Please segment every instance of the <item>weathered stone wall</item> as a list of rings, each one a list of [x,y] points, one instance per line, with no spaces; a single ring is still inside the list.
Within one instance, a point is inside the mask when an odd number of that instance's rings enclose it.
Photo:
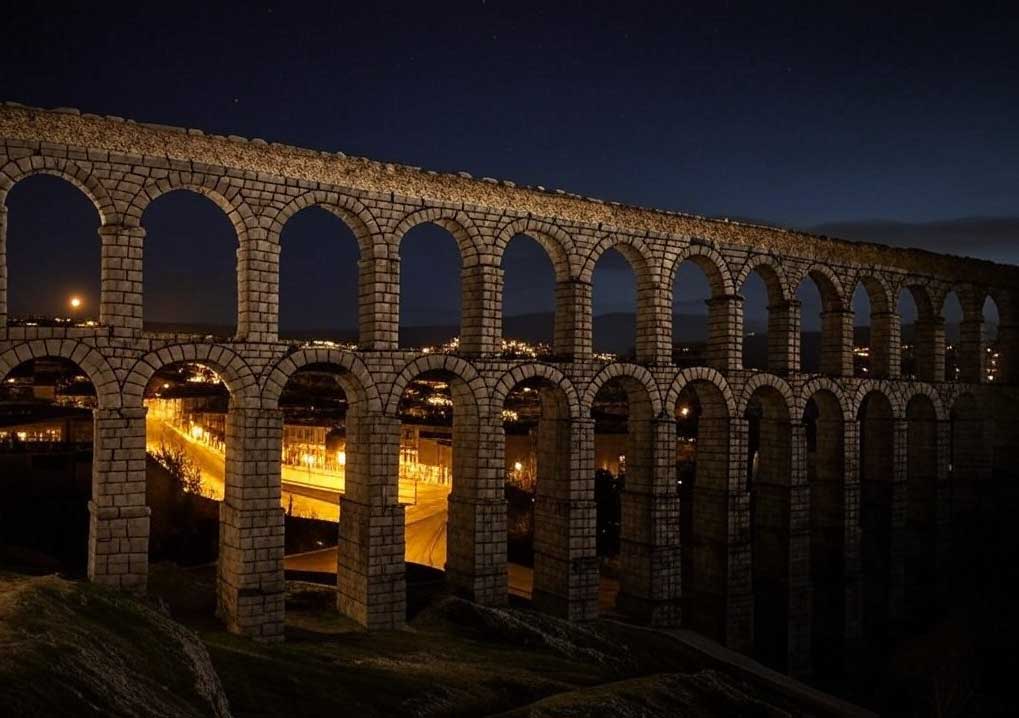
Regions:
[[[964,405],[966,421],[948,424],[957,397],[976,403],[993,389],[981,384],[983,298],[993,296],[1001,312],[1002,379],[1012,384],[1019,369],[1012,288],[1019,273],[1011,267],[630,207],[551,192],[274,145],[97,117],[4,106],[0,116],[0,376],[33,357],[58,356],[77,362],[99,392],[89,569],[93,579],[134,589],[145,587],[149,509],[144,505],[144,387],[156,370],[178,361],[197,361],[216,369],[230,390],[227,487],[222,513],[218,608],[230,629],[271,640],[283,636],[283,520],[279,505],[280,391],[299,367],[322,362],[339,368],[351,405],[347,484],[338,556],[338,608],[369,627],[392,627],[404,621],[403,510],[398,502],[399,399],[409,380],[435,370],[451,378],[455,403],[453,492],[450,498],[448,578],[452,587],[488,604],[506,601],[503,401],[522,382],[538,383],[548,400],[541,424],[535,604],[578,620],[597,615],[592,403],[603,384],[621,381],[630,400],[633,476],[624,498],[622,608],[658,624],[691,624],[741,650],[754,651],[755,610],[783,617],[780,664],[798,673],[810,671],[812,646],[835,634],[850,642],[860,636],[864,612],[899,613],[916,559],[911,529],[947,551],[951,517],[978,504],[989,432]],[[101,317],[96,327],[56,328],[6,326],[5,196],[19,180],[39,172],[61,176],[84,191],[100,212],[102,252]],[[238,331],[232,339],[158,335],[143,331],[144,210],[154,199],[176,188],[199,192],[215,200],[232,222],[238,237]],[[359,244],[359,347],[356,352],[298,346],[278,340],[280,233],[290,216],[311,204],[330,210],[351,228]],[[422,354],[398,348],[400,238],[421,222],[438,223],[455,237],[463,260],[461,350],[455,355]],[[515,234],[531,235],[547,250],[556,272],[555,357],[544,362],[501,359],[503,250]],[[605,363],[592,356],[591,281],[597,259],[611,247],[622,252],[637,274],[637,361]],[[677,266],[688,259],[704,269],[710,282],[708,366],[682,369],[672,364],[672,288]],[[742,369],[743,284],[752,270],[764,277],[769,293],[769,372]],[[702,407],[697,475],[685,507],[676,492],[674,412],[691,390]],[[808,277],[818,284],[824,305],[821,376],[800,372],[798,285]],[[861,282],[871,296],[873,372],[869,380],[852,377],[852,292]],[[963,305],[962,383],[945,382],[942,306],[949,290],[957,291]],[[916,381],[900,379],[899,292],[909,290],[920,308]],[[936,480],[936,490],[911,493],[938,503],[933,516],[910,507],[909,481]],[[821,617],[813,615],[813,583],[830,583],[832,571],[843,577],[844,591],[825,591]],[[812,449],[802,422],[809,400],[823,406]],[[908,467],[930,454],[907,447],[938,445],[937,466]],[[934,412],[908,414],[906,408],[919,395]],[[763,427],[746,413],[766,396]],[[755,459],[749,452],[753,430],[767,450]],[[764,462],[767,480],[753,484],[754,461]],[[754,597],[755,579],[769,588],[766,603]],[[815,559],[821,552],[840,557],[836,567]],[[949,476],[949,445],[958,459]]]

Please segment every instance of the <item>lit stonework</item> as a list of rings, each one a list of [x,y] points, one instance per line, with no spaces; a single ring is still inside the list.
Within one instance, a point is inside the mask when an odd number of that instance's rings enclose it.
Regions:
[[[277,402],[290,376],[302,366],[325,363],[338,368],[348,402],[337,606],[369,628],[399,627],[405,618],[404,517],[398,498],[400,442],[399,400],[406,385],[423,373],[441,371],[449,380],[454,406],[452,492],[450,496],[448,579],[455,588],[487,604],[507,601],[503,412],[507,395],[523,382],[531,382],[549,397],[538,440],[535,604],[578,620],[597,615],[592,404],[601,385],[619,381],[631,406],[623,507],[620,607],[656,624],[691,624],[741,650],[751,650],[755,633],[755,575],[776,580],[784,595],[782,652],[789,671],[809,672],[813,630],[853,640],[874,609],[900,616],[913,598],[908,556],[913,526],[930,532],[938,565],[950,547],[949,521],[977,501],[979,482],[990,474],[990,433],[980,407],[990,406],[980,314],[987,295],[993,296],[1001,316],[993,392],[1007,392],[1019,377],[1019,333],[1013,292],[1019,272],[1013,267],[624,206],[575,196],[247,140],[58,111],[0,108],[0,377],[34,357],[64,357],[78,364],[97,388],[89,573],[94,581],[143,591],[147,573],[148,508],[145,504],[145,387],[155,371],[175,362],[197,362],[215,369],[231,393],[226,432],[226,493],[221,512],[218,597],[221,617],[232,630],[267,639],[281,639],[284,619],[283,540],[280,465],[283,418]],[[100,322],[90,327],[6,327],[5,196],[18,181],[36,173],[58,174],[84,191],[99,210],[102,251]],[[143,332],[142,214],[154,198],[180,187],[207,195],[229,216],[238,236],[238,334],[229,342]],[[310,204],[323,206],[348,223],[360,243],[360,348],[293,347],[278,340],[279,236],[288,218]],[[398,349],[399,240],[422,221],[449,229],[460,247],[463,319],[456,353],[424,353]],[[549,252],[557,277],[554,340],[549,360],[502,358],[502,251],[515,234],[530,234]],[[615,247],[634,267],[638,291],[636,362],[605,361],[592,353],[591,280],[598,257]],[[680,369],[672,363],[672,285],[679,262],[689,260],[705,269],[711,288],[706,366]],[[684,588],[674,417],[685,391],[694,391],[702,409],[696,488],[692,489],[696,557]],[[761,274],[769,288],[769,372],[742,369],[743,283],[752,270]],[[808,276],[819,286],[824,304],[821,374],[800,373],[798,285]],[[870,378],[853,378],[851,297],[857,284],[864,284],[873,306]],[[896,298],[907,289],[920,309],[914,353],[917,381],[898,378],[900,339]],[[954,289],[963,304],[958,381],[945,382],[943,298]],[[809,399],[820,408],[814,466],[808,467],[803,415]],[[841,595],[813,601],[813,582],[836,564]],[[910,499],[926,492],[937,499],[934,515],[922,515]],[[749,459],[750,414],[762,449]],[[887,558],[878,575],[869,574],[874,550]],[[763,525],[777,541],[758,545],[754,537]],[[886,522],[875,545],[870,517]]]

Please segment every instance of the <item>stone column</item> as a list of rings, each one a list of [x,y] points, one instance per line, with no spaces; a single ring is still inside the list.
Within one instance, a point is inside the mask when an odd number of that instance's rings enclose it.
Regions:
[[[496,415],[478,417],[456,406],[454,410],[453,441],[453,485],[449,500],[449,512],[447,532],[447,580],[454,591],[484,605],[503,605],[508,601],[506,504],[505,495],[504,434],[500,407]]]
[[[461,313],[460,349],[463,354],[478,356],[497,356],[501,354],[502,322],[503,269],[496,265],[474,265],[461,269],[461,290],[462,294]]]
[[[280,410],[231,407],[227,415],[225,496],[220,508],[220,527],[218,569],[218,613],[229,631],[263,640],[282,640],[284,628],[285,591],[284,568],[284,512],[281,506],[281,447],[283,418]]]
[[[143,249],[145,234],[144,228],[118,225],[104,225],[98,229],[102,245],[101,264],[101,291],[99,320],[101,324],[111,327],[115,336],[131,336],[140,333],[143,327]]]
[[[594,420],[589,418],[560,419],[543,417],[539,430],[539,474],[534,512],[534,583],[533,602],[538,609],[572,620],[584,620],[597,618],[599,573],[596,551],[596,506],[593,493],[593,474]]]
[[[346,455],[346,492],[340,499],[340,518],[337,581],[339,610],[369,629],[394,629],[403,625],[406,617],[405,520],[404,506],[398,502],[398,466],[400,423],[398,419],[381,415],[363,416],[361,407],[351,407],[347,414]]]
[[[981,383],[985,381],[985,348],[982,335],[983,329],[983,318],[974,319],[964,319],[960,323],[960,338],[956,353],[959,369],[959,381],[967,383]]]
[[[279,268],[280,246],[268,240],[264,228],[251,228],[242,240],[237,252],[237,298],[238,304],[237,337],[250,342],[274,342],[278,339],[279,319]]]
[[[672,311],[670,294],[651,280],[647,278],[645,287],[639,291],[636,324],[636,360],[645,364],[672,365]]]
[[[7,278],[6,249],[6,239],[8,210],[6,206],[0,204],[0,329],[6,328],[7,324],[8,289]]]
[[[905,560],[907,536],[906,516],[907,512],[907,492],[908,488],[907,459],[908,421],[898,419],[893,422],[894,428],[894,460],[892,478],[891,509],[891,530],[889,580],[889,617],[893,624],[903,621],[905,613]]]
[[[936,425],[937,457],[935,533],[935,560],[936,582],[939,600],[942,606],[948,598],[951,586],[952,566],[951,486],[949,480],[949,458],[951,454],[951,427],[949,421],[938,421]]]
[[[676,432],[674,419],[659,418],[648,422],[647,430],[635,431],[631,425],[631,434],[636,436],[636,442],[651,441],[651,447],[626,446],[627,474],[625,488],[621,498],[622,510],[620,560],[622,575],[617,607],[642,620],[658,626],[675,626],[680,624],[681,572],[679,529],[679,497],[675,485]],[[634,466],[646,457],[651,457],[651,466]]]
[[[847,419],[844,424],[844,547],[845,607],[845,631],[847,664],[852,664],[851,656],[857,652],[862,635],[863,587],[862,544],[862,495],[859,470],[860,440],[860,421]]]
[[[821,312],[822,334],[821,360],[820,365],[821,373],[833,376],[853,376],[854,371],[853,366],[854,327],[853,323],[854,315],[851,310],[831,310]]]
[[[750,512],[750,496],[747,479],[747,467],[749,432],[749,420],[741,418],[729,420],[729,435],[730,443],[728,467],[728,483],[727,496],[719,497],[728,508],[727,529],[720,537],[725,544],[714,548],[725,556],[725,593],[723,597],[725,608],[725,645],[734,650],[749,655],[753,652],[754,622],[754,612]],[[696,501],[703,506],[706,502],[699,487]]]
[[[553,354],[562,359],[581,361],[591,358],[592,352],[592,288],[590,283],[575,279],[565,280],[556,283],[556,309],[554,321],[554,339]]]
[[[811,672],[811,633],[813,614],[813,595],[810,577],[810,516],[811,512],[810,491],[806,474],[806,427],[802,422],[794,421],[787,426],[791,434],[790,443],[791,455],[789,499],[788,612],[788,651],[787,662],[789,673],[795,676],[808,676]]]
[[[875,378],[898,378],[901,374],[901,317],[897,312],[890,311],[871,314],[870,363],[870,377]]]
[[[88,560],[88,573],[90,580],[102,584],[139,592],[145,590],[147,581],[150,511],[146,503],[145,408],[99,409],[94,411],[92,498],[89,503],[90,521]]]
[[[359,336],[358,346],[363,350],[378,351],[397,349],[399,345],[400,261],[399,257],[389,258],[362,257],[358,262],[359,276],[358,296]]]
[[[944,319],[940,315],[916,321],[915,334],[914,353],[917,378],[923,381],[934,382],[941,382],[945,380],[945,340]]]
[[[723,373],[742,370],[743,317],[742,313],[743,297],[738,295],[719,295],[706,300],[708,308],[708,340],[706,364]]]
[[[801,303],[797,300],[791,300],[781,304],[768,306],[768,368],[772,373],[783,376],[800,371],[800,339]]]

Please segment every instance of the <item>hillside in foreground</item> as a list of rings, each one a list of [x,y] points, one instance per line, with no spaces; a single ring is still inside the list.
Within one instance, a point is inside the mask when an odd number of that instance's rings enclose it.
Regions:
[[[288,600],[287,642],[268,646],[224,633],[211,617],[212,574],[159,566],[153,572],[152,598],[135,600],[89,584],[56,578],[0,574],[0,715],[249,716],[355,715],[360,716],[671,716],[777,716],[818,714],[779,693],[707,665],[667,635],[605,620],[583,625],[571,624],[521,608],[489,609],[438,593],[427,599],[405,630],[367,634],[334,612],[334,593],[326,587],[293,582]]]

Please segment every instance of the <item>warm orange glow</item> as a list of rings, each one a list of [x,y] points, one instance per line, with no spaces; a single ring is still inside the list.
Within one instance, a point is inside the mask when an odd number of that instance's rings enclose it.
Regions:
[[[199,425],[194,425],[191,429],[191,434],[193,438],[197,439],[201,439],[204,434],[204,429]]]
[[[690,411],[689,407],[684,406],[680,408],[680,415],[684,417],[688,416]]]
[[[346,455],[344,450],[337,451],[337,463],[341,466],[345,466],[346,462]]]
[[[514,467],[515,471],[520,472],[523,468],[523,466],[521,462],[518,461],[514,463]]]
[[[82,304],[82,300],[77,296],[72,296],[69,303],[72,309],[78,309]]]

